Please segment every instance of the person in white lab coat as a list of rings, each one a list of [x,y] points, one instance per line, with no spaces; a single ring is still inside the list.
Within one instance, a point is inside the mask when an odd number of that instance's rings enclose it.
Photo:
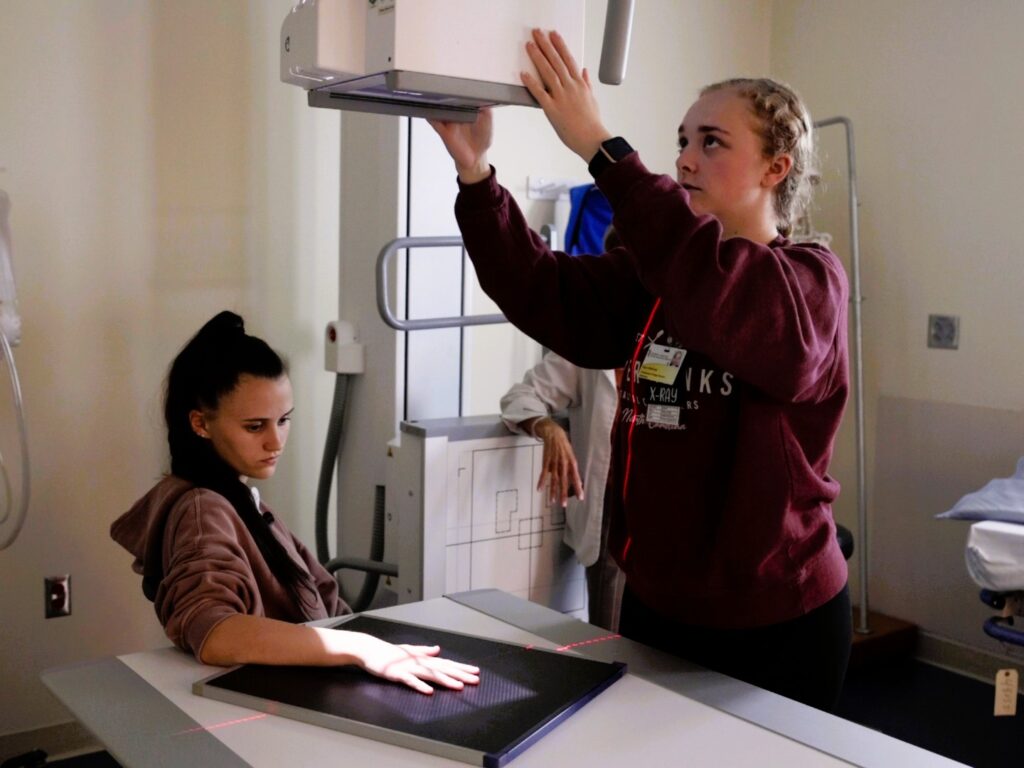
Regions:
[[[539,363],[525,374],[523,381],[512,386],[501,400],[501,415],[506,426],[514,432],[529,434],[544,442],[544,458],[538,488],[544,488],[548,501],[565,507],[566,521],[564,539],[586,570],[588,597],[588,621],[617,633],[624,576],[608,552],[608,519],[604,512],[611,447],[610,437],[617,405],[616,371],[579,368],[553,352],[548,352]],[[567,409],[570,426],[569,434],[552,418],[552,414]]]

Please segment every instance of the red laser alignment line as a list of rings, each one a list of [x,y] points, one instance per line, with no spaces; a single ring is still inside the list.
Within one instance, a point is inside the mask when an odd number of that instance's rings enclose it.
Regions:
[[[265,713],[259,714],[206,726],[200,726],[178,732],[176,735],[185,735],[205,731],[210,731],[247,722],[265,718],[269,715]]]
[[[587,646],[610,640],[621,639],[621,634],[610,634],[603,636],[583,641],[579,641],[555,648],[554,650],[558,652],[569,650],[580,647]]]
[[[556,652],[561,652],[610,640],[621,639],[621,634],[611,634],[587,640],[579,641],[551,649]],[[536,647],[533,643],[524,646],[524,650],[532,650]]]

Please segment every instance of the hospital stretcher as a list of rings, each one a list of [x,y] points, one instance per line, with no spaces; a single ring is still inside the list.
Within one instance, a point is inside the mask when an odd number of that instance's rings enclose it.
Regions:
[[[981,588],[980,597],[983,602],[1001,613],[986,620],[983,626],[985,633],[994,638],[1007,643],[1024,646],[1024,525],[1013,523],[987,520],[971,524],[966,547],[966,559],[968,571],[971,577]]]

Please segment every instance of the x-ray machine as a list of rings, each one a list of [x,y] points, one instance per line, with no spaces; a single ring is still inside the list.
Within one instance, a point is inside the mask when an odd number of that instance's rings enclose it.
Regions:
[[[585,617],[584,571],[562,541],[565,515],[545,503],[536,488],[543,448],[534,439],[510,434],[496,416],[462,418],[477,373],[512,384],[536,358],[536,347],[506,324],[483,330],[487,344],[470,344],[465,327],[504,320],[480,307],[474,276],[457,239],[453,210],[456,187],[451,161],[429,125],[408,115],[470,121],[482,105],[533,104],[517,73],[531,66],[523,49],[532,28],[558,29],[582,61],[585,0],[504,0],[486,4],[471,0],[304,0],[293,9],[281,29],[281,80],[306,88],[310,106],[341,109],[340,318],[327,328],[326,368],[339,376],[318,504],[318,555],[328,560],[324,512],[337,448],[339,558],[329,560],[349,592],[364,579],[345,570],[367,570],[370,587],[359,595],[377,605],[429,599],[451,592],[496,587],[565,612]],[[633,2],[610,1],[601,68],[602,82],[618,83],[624,75]]]

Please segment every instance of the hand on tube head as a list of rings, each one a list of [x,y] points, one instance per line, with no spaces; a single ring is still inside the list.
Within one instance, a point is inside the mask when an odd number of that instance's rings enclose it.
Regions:
[[[574,490],[580,500],[584,500],[584,489],[579,473],[577,460],[565,430],[549,418],[542,418],[534,423],[532,429],[534,435],[542,440],[544,445],[542,468],[538,483],[538,490],[547,487],[548,501],[552,504],[558,503],[563,507],[567,506],[570,488]]]
[[[492,141],[493,136],[492,113],[490,108],[481,108],[474,123],[428,120],[428,122],[440,136],[448,152],[453,159],[460,179],[468,185],[486,179],[490,174],[490,168],[487,158],[487,151]]]
[[[363,633],[348,633],[354,642],[352,652],[357,664],[370,673],[383,678],[404,684],[424,694],[431,695],[435,690],[427,683],[433,683],[452,689],[461,690],[465,684],[475,685],[479,683],[479,669],[474,666],[439,657],[440,646],[395,645]]]
[[[540,105],[562,142],[586,162],[591,160],[603,141],[612,136],[601,122],[597,101],[593,93],[587,69],[580,70],[564,40],[556,31],[548,33],[534,29],[533,40],[527,43],[527,53],[538,72],[540,80],[528,72],[520,73],[523,83]]]

